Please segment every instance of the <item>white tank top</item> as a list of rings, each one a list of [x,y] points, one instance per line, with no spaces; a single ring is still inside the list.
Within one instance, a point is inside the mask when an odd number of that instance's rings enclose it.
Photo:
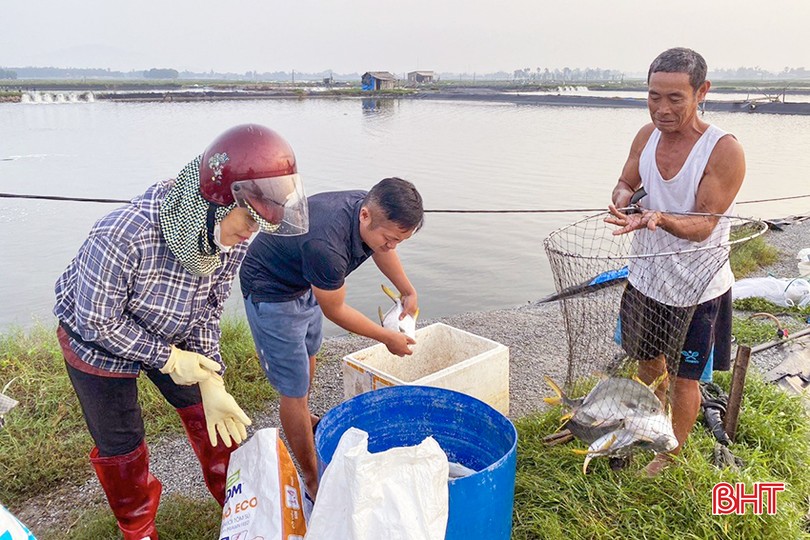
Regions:
[[[727,259],[711,280],[707,275],[704,279],[694,265],[712,266],[711,259],[718,257],[717,251],[694,254],[695,247],[704,246],[717,246],[728,242],[730,226],[727,220],[722,220],[709,237],[701,242],[694,242],[676,237],[662,230],[651,232],[646,229],[635,231],[633,241],[633,254],[655,253],[663,250],[677,252],[666,259],[659,257],[633,259],[629,261],[629,281],[644,294],[668,305],[686,306],[704,302],[724,294],[733,285],[734,277]],[[640,156],[639,171],[643,186],[647,194],[641,201],[642,206],[651,210],[678,212],[695,212],[697,191],[711,155],[718,141],[728,133],[711,124],[695,144],[679,172],[668,181],[663,178],[657,165],[655,154],[662,133],[657,128],[652,132]],[[735,205],[734,200],[724,214],[732,214]],[[680,251],[693,253],[681,256]],[[705,291],[698,290],[705,285]]]

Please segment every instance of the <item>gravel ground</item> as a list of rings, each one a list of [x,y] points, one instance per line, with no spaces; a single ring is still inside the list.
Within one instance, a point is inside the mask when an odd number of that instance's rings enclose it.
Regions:
[[[550,394],[541,376],[547,375],[557,380],[565,380],[566,342],[559,304],[545,304],[529,304],[513,308],[484,312],[471,312],[435,320],[421,321],[420,326],[439,321],[509,346],[510,358],[510,416],[515,419],[543,409],[542,397]],[[152,471],[163,483],[165,495],[176,493],[201,498],[210,497],[202,480],[198,463],[185,438],[179,436],[150,442]],[[41,538],[39,531],[55,527],[62,528],[68,524],[69,514],[77,507],[77,501],[83,501],[82,506],[106,503],[97,479],[93,477],[79,487],[66,486],[15,509],[17,516]],[[375,343],[370,340],[354,336],[345,336],[325,340],[311,397],[312,412],[321,415],[343,400],[341,357]],[[803,247],[810,247],[810,219],[767,234],[767,241],[784,252],[779,262],[762,271],[761,275],[773,274],[777,277],[795,277],[797,272],[795,253]],[[765,372],[779,364],[785,357],[784,347],[775,347],[751,357],[753,368]],[[279,426],[277,403],[273,402],[260,414],[253,414],[253,429]]]

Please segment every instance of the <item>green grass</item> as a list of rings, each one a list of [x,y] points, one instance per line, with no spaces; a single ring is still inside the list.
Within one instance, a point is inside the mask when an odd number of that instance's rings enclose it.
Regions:
[[[544,446],[541,439],[559,426],[560,408],[518,421],[519,441],[513,531],[513,540],[534,539],[733,539],[810,538],[804,516],[810,496],[810,476],[805,472],[810,462],[810,426],[799,399],[784,393],[753,375],[749,375],[737,436],[732,451],[746,462],[741,471],[719,470],[710,462],[714,441],[699,423],[694,430],[676,467],[670,468],[654,479],[643,478],[637,473],[652,454],[637,455],[630,467],[618,472],[611,471],[605,458],[593,460],[587,476],[581,473],[582,457],[572,453],[570,449],[585,447],[579,443],[553,447]],[[751,491],[754,482],[787,482],[787,491],[778,494],[778,514],[755,516],[750,510],[743,516],[715,516],[711,514],[711,489],[717,482],[744,482]],[[728,375],[717,378],[727,387]]]
[[[730,262],[733,273],[737,279],[743,278],[753,273],[758,270],[776,262],[779,258],[779,250],[767,243],[763,235],[742,243],[734,245],[730,254]]]
[[[753,346],[778,339],[777,328],[774,322],[769,320],[751,319],[734,316],[732,323],[732,333],[739,345]]]
[[[5,428],[0,430],[0,501],[10,507],[67,482],[76,483],[84,481],[92,474],[88,462],[88,455],[93,445],[82,416],[78,401],[68,379],[62,355],[52,328],[38,327],[28,334],[18,329],[0,337],[0,384],[15,379],[7,393],[21,403],[7,415]],[[274,395],[259,366],[247,323],[243,320],[226,320],[223,324],[222,354],[228,367],[225,378],[228,389],[249,415]],[[139,379],[139,394],[147,432],[147,441],[161,434],[182,432],[182,425],[173,409],[145,377]]]
[[[796,306],[786,307],[779,306],[765,299],[756,297],[740,299],[734,301],[734,309],[756,313],[763,312],[773,314],[779,316],[788,315],[800,318],[805,318],[810,317],[810,305],[802,308]]]
[[[794,307],[781,307],[761,298],[752,297],[734,301],[734,309],[738,312],[746,312],[746,315],[734,315],[732,325],[732,333],[739,344],[751,346],[778,339],[776,322],[768,318],[749,318],[756,313],[768,313],[777,317],[780,321],[781,326],[788,331],[788,336],[807,327],[807,321],[810,316],[810,306],[804,308]]]

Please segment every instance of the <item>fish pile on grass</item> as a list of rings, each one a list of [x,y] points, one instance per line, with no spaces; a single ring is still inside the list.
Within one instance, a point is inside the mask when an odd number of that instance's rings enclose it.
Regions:
[[[569,398],[554,381],[547,377],[546,381],[557,395],[543,400],[550,405],[562,404],[567,411],[563,418],[565,427],[577,438],[589,445],[587,450],[574,451],[586,455],[582,471],[586,474],[588,465],[593,458],[605,456],[612,457],[624,457],[640,450],[650,450],[657,453],[669,452],[675,449],[678,443],[673,431],[671,419],[653,390],[662,382],[663,377],[649,385],[635,379],[612,377],[600,380],[588,394],[581,398]]]

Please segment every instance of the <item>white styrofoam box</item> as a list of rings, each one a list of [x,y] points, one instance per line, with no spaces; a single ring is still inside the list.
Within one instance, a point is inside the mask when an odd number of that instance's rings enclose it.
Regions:
[[[480,399],[504,414],[509,414],[509,349],[504,345],[442,323],[436,323],[417,330],[412,355],[401,357],[391,354],[382,343],[351,353],[343,358],[344,398],[348,399],[356,395],[385,386],[402,385],[408,384],[438,387],[458,391]]]

